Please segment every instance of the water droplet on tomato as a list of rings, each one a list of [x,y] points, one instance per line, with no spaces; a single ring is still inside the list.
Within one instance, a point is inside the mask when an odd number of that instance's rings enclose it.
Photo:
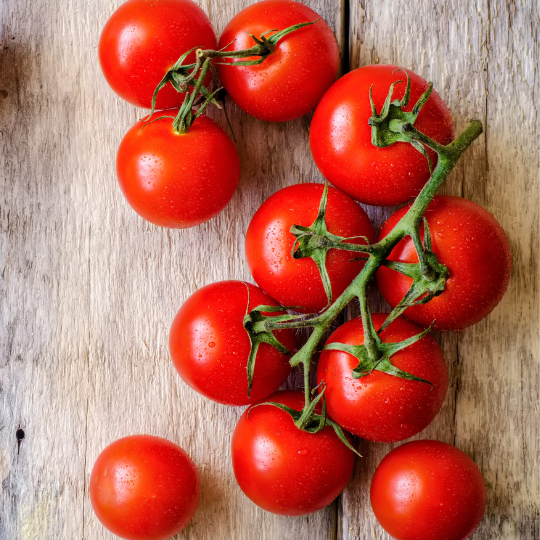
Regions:
[[[208,346],[209,344],[209,348],[210,346],[211,348],[215,347],[215,342],[209,342]]]

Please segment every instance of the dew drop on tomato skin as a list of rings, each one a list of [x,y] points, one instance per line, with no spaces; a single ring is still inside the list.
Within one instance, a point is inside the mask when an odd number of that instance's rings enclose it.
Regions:
[[[263,203],[253,217],[247,230],[245,246],[247,260],[252,276],[261,288],[283,305],[301,307],[303,312],[318,312],[328,304],[318,269],[310,258],[294,259],[290,256],[295,238],[290,232],[290,228],[293,224],[310,226],[316,218],[323,190],[322,184],[305,183],[290,186],[275,193]],[[373,235],[371,223],[362,208],[351,199],[334,188],[330,188],[328,196],[327,219],[328,231],[346,237],[365,236],[371,239]],[[361,269],[364,263],[357,261],[350,263],[350,253],[329,250],[327,260],[327,269],[331,280],[334,298],[339,296]]]
[[[359,362],[353,356],[341,351],[322,351],[317,371],[317,383],[326,382],[326,395],[328,415],[346,430],[365,439],[378,442],[395,442],[415,435],[427,426],[438,413],[444,400],[448,385],[447,369],[441,350],[431,336],[427,336],[418,342],[392,356],[391,362],[398,368],[430,381],[434,386],[433,390],[427,384],[415,381],[408,381],[376,371],[359,379],[351,379],[351,372]],[[361,319],[356,318],[339,327],[330,337],[326,343],[338,342],[353,345],[363,345],[363,330]],[[383,342],[398,342],[420,333],[423,329],[400,317],[381,334]],[[373,314],[374,327],[379,329],[386,318],[386,314]]]
[[[289,358],[266,343],[261,344],[256,359],[251,398],[247,397],[247,383],[246,368],[250,347],[249,339],[243,325],[248,299],[248,289],[243,281],[226,281],[210,284],[198,290],[186,300],[178,312],[171,327],[169,342],[171,357],[176,369],[186,384],[206,397],[220,403],[232,405],[245,405],[261,399],[273,392],[284,382],[290,371]],[[250,293],[250,310],[259,305],[278,305],[255,285],[248,285]],[[296,337],[292,330],[280,330],[274,334],[289,350],[296,351]]]
[[[293,32],[278,42],[276,49],[261,65],[237,68],[233,72],[229,67],[217,65],[218,71],[223,85],[235,103],[246,112],[260,119],[273,122],[281,122],[298,118],[313,110],[324,93],[335,80],[339,67],[339,50],[332,31],[316,12],[301,3],[287,0],[267,0],[248,7],[236,15],[225,28],[219,42],[220,49],[235,40],[228,50],[239,50],[254,46],[254,41],[246,32],[257,35],[270,29],[284,29],[295,24],[321,19],[313,25]]]
[[[425,214],[429,224],[433,242],[433,249],[440,262],[448,267],[450,275],[443,293],[426,304],[407,309],[403,315],[426,327],[435,319],[435,329],[458,331],[477,323],[489,314],[501,300],[509,283],[512,265],[509,241],[504,231],[492,214],[473,202],[459,197],[436,196]],[[391,306],[395,306],[409,287],[410,279],[382,267],[376,274],[378,288]],[[416,263],[417,259],[412,242],[405,240],[397,245],[389,256],[390,260]],[[379,235],[379,239],[384,237],[397,221],[407,211],[408,205],[394,213],[383,226]]]
[[[262,508],[276,514],[292,516],[305,515],[316,511],[331,503],[342,490],[351,476],[354,463],[354,454],[337,437],[333,429],[328,427],[316,434],[305,433],[297,429],[288,413],[271,406],[261,406],[251,409],[248,419],[246,411],[241,417],[234,431],[231,444],[234,473],[240,487],[249,498]],[[268,401],[282,403],[300,411],[304,400],[303,393],[296,391],[282,391],[269,396]],[[260,447],[253,442],[262,440],[271,441],[276,453],[273,460],[268,460],[266,451],[259,456],[256,451]],[[269,466],[263,469],[258,459]]]

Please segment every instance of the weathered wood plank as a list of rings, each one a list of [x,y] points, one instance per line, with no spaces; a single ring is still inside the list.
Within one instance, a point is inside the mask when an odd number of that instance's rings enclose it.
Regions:
[[[488,486],[488,511],[475,538],[536,538],[540,524],[538,509],[539,492],[538,481],[538,292],[538,248],[538,151],[537,104],[533,99],[538,87],[537,63],[538,59],[538,12],[530,5],[499,2],[450,2],[412,3],[399,0],[376,2],[351,2],[351,68],[372,63],[392,63],[410,68],[432,81],[453,112],[458,132],[472,116],[481,119],[487,127],[484,139],[476,142],[463,158],[443,189],[445,193],[464,196],[484,206],[496,216],[509,235],[514,254],[514,273],[510,288],[502,303],[488,319],[461,334],[438,334],[449,366],[450,388],[443,409],[432,425],[415,438],[434,438],[455,444],[469,453],[482,469]],[[362,448],[366,458],[357,462],[354,480],[347,488],[342,499],[342,538],[347,539],[389,538],[376,521],[369,504],[369,486],[374,470],[382,458],[394,445],[365,444]]]
[[[201,471],[204,497],[193,523],[180,537],[233,539],[386,538],[370,511],[368,492],[372,471],[391,446],[363,444],[354,479],[338,504],[307,518],[285,519],[263,512],[245,498],[234,481],[229,454],[230,436],[241,410],[215,405],[186,388],[177,376],[168,357],[167,336],[172,317],[185,298],[202,285],[220,279],[250,279],[243,255],[243,236],[251,215],[267,196],[283,186],[302,181],[320,181],[307,144],[309,117],[284,125],[263,124],[228,105],[243,166],[240,189],[229,206],[216,220],[190,231],[168,231],[146,224],[127,206],[117,187],[114,170],[115,149],[124,133],[141,114],[112,94],[100,74],[95,51],[101,27],[121,0],[0,2],[0,313],[0,539],[113,539],[95,519],[88,500],[87,481],[94,460],[104,446],[122,435],[144,432],[167,437],[189,450]],[[538,11],[533,2],[420,3],[351,1],[351,67],[376,62],[391,62],[410,67],[432,81],[455,113],[458,131],[472,115],[487,122],[486,136],[472,148],[452,176],[445,191],[473,199],[493,212],[508,232],[514,253],[514,277],[504,302],[485,322],[459,335],[439,336],[449,363],[452,384],[442,413],[421,436],[454,442],[477,459],[489,483],[489,508],[477,538],[535,538],[539,531],[538,410],[538,146],[537,117]],[[201,1],[219,33],[233,14],[252,2]],[[309,1],[334,28],[341,44],[347,40],[342,21],[345,10],[332,0]],[[20,425],[27,432],[18,452],[15,432]],[[388,212],[372,208],[369,215],[379,223]],[[213,116],[226,127],[222,112]]]
[[[231,539],[274,538],[335,538],[336,505],[307,518],[285,519],[266,513],[247,500],[234,481],[229,452],[230,435],[242,410],[212,404],[186,387],[174,371],[167,351],[168,328],[177,309],[195,289],[215,279],[250,279],[243,253],[243,236],[253,212],[273,191],[295,182],[321,180],[308,150],[308,118],[282,125],[269,125],[251,118],[228,104],[243,168],[240,188],[228,208],[212,222],[190,231],[169,231],[146,224],[129,208],[116,185],[114,160],[119,140],[141,114],[111,93],[99,71],[96,50],[100,29],[121,0],[32,2],[24,5],[14,0],[3,0],[1,85],[2,136],[1,213],[2,291],[0,349],[1,390],[0,477],[4,485],[0,499],[0,538],[111,539],[92,513],[86,485],[95,458],[103,447],[122,435],[145,432],[170,438],[188,450],[201,470],[203,495],[200,509],[182,537]],[[219,33],[231,17],[251,1],[226,2],[201,1]],[[341,36],[341,11],[332,0],[309,2]],[[27,432],[18,457],[14,433],[20,422]],[[222,112],[213,115],[226,127]]]

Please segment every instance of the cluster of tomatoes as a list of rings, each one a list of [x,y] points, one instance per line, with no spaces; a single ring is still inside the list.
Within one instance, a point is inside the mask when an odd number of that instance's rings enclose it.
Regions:
[[[246,258],[257,286],[239,281],[215,282],[195,292],[180,308],[170,330],[170,353],[176,369],[187,385],[208,398],[226,405],[250,405],[237,424],[232,439],[233,469],[240,488],[261,508],[282,515],[304,515],[326,507],[341,493],[351,476],[355,458],[351,434],[374,442],[397,442],[423,431],[440,410],[448,388],[447,367],[436,340],[422,332],[434,322],[437,329],[458,331],[479,321],[492,311],[506,290],[512,268],[507,236],[492,215],[474,203],[457,197],[435,197],[426,211],[421,229],[439,263],[449,270],[444,290],[427,303],[417,302],[386,327],[386,313],[370,317],[382,344],[411,344],[394,350],[385,365],[354,376],[360,357],[354,353],[367,341],[361,317],[347,322],[330,335],[318,361],[316,393],[325,393],[312,409],[323,424],[315,430],[302,423],[307,399],[300,391],[277,391],[291,373],[290,356],[300,348],[293,324],[262,333],[256,343],[246,324],[255,326],[267,316],[286,319],[286,309],[303,314],[323,313],[360,273],[369,255],[353,253],[386,238],[411,206],[395,211],[376,236],[361,203],[384,206],[404,203],[417,196],[430,177],[431,163],[437,163],[437,152],[399,141],[383,149],[372,144],[371,117],[395,95],[409,112],[425,93],[428,84],[411,71],[380,65],[359,68],[337,80],[339,53],[335,37],[325,22],[307,6],[290,0],[265,0],[248,7],[230,21],[217,44],[210,20],[192,0],[128,0],[113,14],[103,30],[98,51],[103,72],[113,91],[137,107],[162,109],[134,125],[121,142],[117,160],[118,181],[127,201],[142,217],[159,226],[181,228],[195,226],[215,216],[227,205],[237,186],[241,166],[234,143],[214,121],[191,109],[192,88],[201,92],[200,107],[216,100],[208,89],[211,71],[199,77],[186,75],[206,54],[228,95],[241,109],[262,120],[282,123],[315,110],[310,129],[310,149],[320,172],[334,187],[305,183],[284,188],[268,198],[254,215],[246,234]],[[462,451],[438,441],[415,441],[393,450],[380,464],[371,483],[371,505],[382,526],[397,539],[465,539],[476,529],[485,511],[486,492],[480,469]],[[126,539],[167,540],[188,524],[197,508],[200,491],[197,469],[183,449],[161,438],[139,435],[118,440],[101,452],[91,474],[90,495],[97,516],[110,531]],[[408,236],[399,241],[376,274],[378,288],[394,309],[408,293],[419,261],[416,241]],[[455,139],[449,110],[436,91],[429,98],[416,112],[414,128],[441,146]],[[243,54],[257,44],[268,51],[259,59]],[[327,236],[310,236],[309,227],[316,223]],[[270,35],[293,26],[292,30],[274,43]],[[324,249],[324,241],[340,241],[340,249]],[[178,68],[178,58],[184,59],[189,71]]]

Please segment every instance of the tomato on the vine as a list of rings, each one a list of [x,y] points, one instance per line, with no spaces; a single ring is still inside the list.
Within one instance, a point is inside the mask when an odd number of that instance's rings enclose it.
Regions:
[[[97,517],[106,528],[122,538],[130,540],[165,540],[171,538],[186,526],[192,518],[197,508],[200,496],[200,483],[197,469],[188,455],[182,448],[165,439],[147,435],[134,435],[117,440],[105,448],[98,457],[91,473],[89,489],[91,502]]]
[[[120,145],[117,156],[117,176],[122,191],[128,202],[137,213],[147,220],[159,226],[175,228],[185,228],[198,225],[217,215],[230,201],[238,184],[240,172],[240,163],[235,145],[219,125],[204,115],[199,116],[186,133],[176,133],[173,128],[173,119],[168,117],[155,120],[164,114],[176,116],[178,109],[164,112],[157,112],[151,117],[139,121],[127,132]]]
[[[133,105],[150,109],[154,91],[168,70],[182,54],[195,47],[216,49],[216,39],[212,26],[207,16],[201,8],[191,0],[128,0],[115,11],[104,27],[99,42],[99,59],[104,76],[111,87],[118,95]],[[157,99],[157,109],[165,109],[181,105],[184,99],[184,94],[178,93],[170,84],[159,92]],[[186,59],[186,64],[196,61],[194,51]]]
[[[232,459],[235,476],[240,488],[255,504],[272,513],[289,516],[305,515],[320,510],[332,502],[345,487],[352,473],[355,455],[338,437],[332,427],[328,426],[318,433],[309,433],[298,429],[289,413],[271,405],[252,406],[242,415],[234,431],[232,439]],[[298,391],[282,391],[272,395],[264,401],[280,403],[300,411],[305,403],[303,393]]]
[[[358,359],[346,352],[338,350],[323,350],[318,364],[317,377],[318,384],[324,383],[326,387],[325,395],[329,416],[344,429],[365,439],[378,442],[393,442],[403,440],[417,434],[429,424],[439,412],[445,397],[448,385],[447,369],[442,352],[433,338],[427,334],[417,342],[401,350],[390,357],[391,364],[401,370],[430,382],[433,387],[424,382],[408,380],[376,370],[358,379],[353,378],[352,371],[358,364]],[[343,343],[347,345],[364,345],[364,332],[361,318],[356,318],[339,327],[330,337],[326,343]],[[400,342],[420,333],[423,329],[404,318],[398,318],[379,335],[383,343]],[[372,314],[375,331],[381,327],[388,314]]]
[[[477,323],[491,312],[502,298],[508,285],[511,273],[511,251],[506,234],[493,215],[474,202],[457,197],[445,196],[436,196],[424,215],[427,220],[431,235],[433,251],[441,264],[447,266],[450,274],[443,292],[425,304],[410,307],[404,312],[404,316],[426,327],[435,320],[435,328],[442,330],[459,330]],[[377,284],[383,296],[392,307],[398,304],[411,285],[411,278],[383,266],[377,272]],[[418,260],[412,239],[408,236],[396,246],[389,256],[388,260],[416,264]],[[384,238],[410,207],[404,207],[393,214],[382,227],[379,238]],[[423,224],[420,231],[423,236]]]
[[[256,286],[239,281],[222,281],[202,287],[187,299],[178,312],[171,326],[169,344],[171,356],[178,373],[187,384],[201,394],[217,402],[230,405],[245,405],[262,399],[278,389],[290,373],[289,357],[267,343],[261,343],[256,355],[253,384],[249,398],[248,393],[247,362],[250,351],[250,339],[242,323],[248,307],[248,287],[249,291],[249,311],[260,305],[279,306]],[[281,330],[274,332],[275,337],[293,354],[296,349],[296,338],[293,330]]]
[[[394,87],[393,99],[403,98],[406,85],[405,73],[392,65],[372,65],[359,68],[344,75],[331,87],[321,100],[314,114],[310,129],[310,146],[315,163],[325,178],[332,184],[360,202],[373,205],[388,206],[404,202],[416,196],[430,177],[427,159],[409,143],[397,142],[386,148],[378,148],[372,144],[372,129],[368,122],[372,114],[369,97],[370,87],[376,108],[380,112],[392,82],[404,81]],[[432,91],[431,95],[419,114],[414,127],[440,144],[448,144],[454,138],[454,129],[449,110],[436,91]],[[426,81],[411,71],[405,69],[411,80],[410,102],[403,110],[410,111],[427,87]],[[434,166],[437,161],[436,153],[428,151]]]
[[[254,215],[247,230],[245,244],[246,256],[253,278],[262,289],[283,305],[298,307],[303,311],[312,313],[320,311],[329,303],[317,265],[311,257],[295,259],[290,255],[296,237],[289,231],[292,225],[310,226],[317,217],[323,189],[322,184],[306,183],[289,186],[275,193],[264,202]],[[326,214],[326,225],[330,233],[345,238],[365,236],[372,242],[374,237],[372,226],[366,213],[354,200],[338,190],[329,187]],[[333,299],[337,298],[358,274],[365,263],[358,259],[362,254],[330,248],[327,255],[326,267],[331,284]],[[365,239],[355,238],[347,242],[357,244],[366,244]]]
[[[381,462],[376,470],[372,480],[370,494],[372,507],[376,517],[384,529],[396,540],[466,540],[476,530],[484,515],[486,504],[486,488],[480,469],[469,456],[460,450],[446,443],[430,440],[421,440],[407,443],[391,451]]]
[[[332,31],[317,13],[302,3],[289,0],[264,0],[246,8],[235,16],[227,25],[220,38],[218,47],[231,51],[248,49],[256,44],[251,35],[259,36],[268,31],[267,37],[296,24],[320,20],[314,24],[297,30],[281,39],[272,53],[259,65],[239,66],[223,65],[247,60],[251,58],[221,59],[217,66],[220,78],[228,94],[240,108],[254,117],[271,122],[282,122],[301,117],[314,109],[321,98],[336,78],[339,66],[339,49]]]

